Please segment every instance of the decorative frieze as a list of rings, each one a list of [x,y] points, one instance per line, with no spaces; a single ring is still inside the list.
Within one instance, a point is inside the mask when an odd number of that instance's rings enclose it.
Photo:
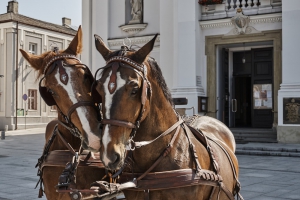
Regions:
[[[231,27],[235,25],[231,22],[231,18],[227,18],[229,19],[216,20],[212,21],[201,21],[199,22],[200,26],[203,29],[220,28],[227,27]],[[259,16],[250,16],[250,18],[249,25],[254,24],[267,23],[271,23],[282,22],[282,18],[281,14],[275,14],[277,15],[266,16],[262,17],[261,15]]]

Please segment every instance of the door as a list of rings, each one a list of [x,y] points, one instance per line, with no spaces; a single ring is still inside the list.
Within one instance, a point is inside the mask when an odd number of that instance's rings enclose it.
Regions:
[[[233,80],[234,86],[233,93],[232,106],[232,110],[234,118],[234,127],[251,127],[251,77],[247,76],[236,76],[238,77],[234,77],[234,82]]]
[[[253,62],[252,67],[253,67],[252,74],[252,85],[253,91],[252,98],[253,96],[252,111],[252,119],[253,127],[260,128],[271,128],[272,126],[274,117],[273,116],[273,48],[265,48],[263,49],[254,49],[252,52],[252,58]]]
[[[223,111],[222,118],[223,123],[229,126],[229,116],[230,102],[229,83],[229,57],[228,50],[224,48],[222,50],[222,72],[223,76],[222,83],[224,90],[222,99],[223,107]]]

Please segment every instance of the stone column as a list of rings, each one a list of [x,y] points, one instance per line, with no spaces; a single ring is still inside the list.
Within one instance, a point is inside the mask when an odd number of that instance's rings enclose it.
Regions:
[[[161,36],[160,51],[161,66],[162,66],[164,75],[168,81],[167,83],[172,90],[173,97],[184,97],[188,98],[188,105],[183,107],[194,107],[197,112],[197,107],[198,95],[196,83],[196,71],[198,60],[197,55],[199,54],[198,50],[199,42],[199,28],[198,19],[200,7],[196,0],[165,0],[160,2],[160,32]],[[187,114],[191,115],[193,111],[188,111]]]
[[[300,41],[298,37],[300,31],[300,27],[298,21],[300,17],[300,1],[296,0],[292,0],[288,1],[282,1],[282,41],[283,45],[282,54],[282,84],[280,85],[280,89],[278,93],[278,128],[277,133],[279,142],[290,143],[300,143],[300,121],[299,117],[300,113],[300,78],[299,80],[300,69],[298,57],[296,56],[298,51],[299,51]]]

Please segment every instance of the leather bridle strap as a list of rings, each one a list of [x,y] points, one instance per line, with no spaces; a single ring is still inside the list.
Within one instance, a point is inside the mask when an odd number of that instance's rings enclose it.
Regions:
[[[132,129],[136,128],[136,127],[133,123],[124,121],[109,119],[102,119],[101,123],[104,124],[108,124],[116,126],[124,127]]]
[[[136,148],[141,148],[139,147],[145,146],[152,143],[153,142],[162,137],[170,133],[177,127],[184,122],[183,121],[180,117],[179,120],[164,132],[154,139],[149,141],[146,141],[134,142],[134,144]]]
[[[164,158],[170,153],[171,149],[172,148],[176,138],[177,138],[178,134],[179,134],[180,126],[178,125],[175,133],[172,138],[170,142],[163,152],[153,165],[145,172],[135,180],[138,181],[145,177],[148,173],[152,171],[161,161]]]
[[[69,109],[67,113],[67,116],[69,120],[71,116],[71,115],[78,107],[85,106],[90,106],[94,108],[95,106],[96,108],[95,104],[89,101],[81,101],[79,102],[78,102],[72,105]]]

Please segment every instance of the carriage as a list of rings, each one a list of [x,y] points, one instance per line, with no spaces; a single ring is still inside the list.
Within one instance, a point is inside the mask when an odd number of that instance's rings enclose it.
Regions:
[[[228,128],[221,122],[213,118],[195,115],[184,119],[176,112],[171,95],[158,65],[154,59],[148,56],[152,50],[157,35],[145,45],[136,52],[127,46],[122,46],[121,50],[111,51],[99,36],[95,35],[95,46],[106,62],[105,66],[98,69],[94,77],[87,66],[81,63],[77,56],[82,50],[82,32],[80,26],[77,34],[66,50],[60,51],[56,49],[38,56],[33,55],[21,50],[24,57],[39,74],[41,78],[39,83],[40,93],[44,100],[49,106],[56,105],[58,109],[58,120],[49,123],[46,129],[46,142],[43,153],[37,164],[40,181],[40,197],[43,193],[43,182],[47,199],[87,199],[91,198],[106,199],[114,198],[123,191],[126,199],[226,199],[234,200],[234,195],[241,199],[238,177],[238,162],[234,153],[236,147],[234,137]]]

